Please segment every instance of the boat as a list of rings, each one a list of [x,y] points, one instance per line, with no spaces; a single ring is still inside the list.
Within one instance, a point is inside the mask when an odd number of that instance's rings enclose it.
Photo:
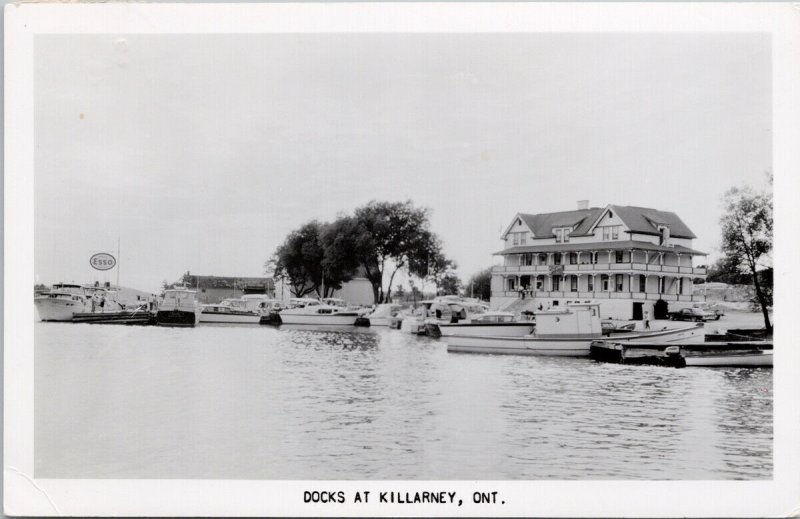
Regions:
[[[165,290],[163,299],[160,303],[156,315],[156,324],[160,326],[187,327],[194,327],[199,321],[201,313],[200,307],[196,303],[196,291],[183,287]]]
[[[391,321],[402,311],[402,305],[396,304],[381,304],[376,307],[374,311],[365,316],[369,321],[370,326],[390,326]]]
[[[427,335],[429,330],[434,331],[433,335],[438,337],[438,330],[434,325],[445,323],[457,322],[462,317],[467,320],[468,311],[465,307],[477,307],[481,304],[477,300],[467,299],[457,296],[439,296],[431,300],[422,301],[421,306],[409,314],[401,315],[400,330],[405,333],[409,333],[421,335]],[[480,307],[485,311],[485,306]]]
[[[649,365],[673,367],[772,367],[772,342],[762,341],[743,342],[739,341],[728,342],[682,343],[627,343],[610,340],[592,341],[590,352],[591,358],[601,362],[632,365]]]
[[[496,311],[473,316],[468,322],[448,323],[439,323],[438,328],[442,337],[448,337],[454,335],[493,336],[515,336],[519,337],[529,335],[533,332],[535,322],[531,320],[516,320],[514,313]]]
[[[76,284],[59,283],[52,286],[50,291],[34,297],[34,304],[37,310],[40,320],[46,322],[71,322],[73,318],[73,314],[77,312],[83,312],[88,297],[83,286]]]
[[[577,303],[567,305],[564,309],[539,312],[535,313],[535,327],[533,333],[525,336],[481,336],[455,333],[447,337],[448,351],[455,352],[565,356],[589,357],[591,341],[602,338],[599,303]],[[629,332],[609,335],[616,341],[632,342],[636,341],[665,342],[679,341],[690,342],[703,340],[703,322],[681,327],[645,332]]]
[[[255,310],[248,309],[245,302],[240,299],[232,298],[228,298],[217,304],[205,304],[200,306],[200,312],[199,323],[220,323],[253,324],[259,324],[262,314]]]
[[[301,306],[297,306],[280,310],[278,314],[281,324],[292,325],[315,325],[354,326],[356,321],[360,316],[359,312],[345,307],[328,305],[316,300],[308,300]]]

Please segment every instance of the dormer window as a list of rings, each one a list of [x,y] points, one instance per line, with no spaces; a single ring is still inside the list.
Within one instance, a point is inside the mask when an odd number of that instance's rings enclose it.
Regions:
[[[558,243],[564,242],[565,243],[569,242],[569,234],[572,229],[568,227],[566,228],[558,228],[554,229],[555,235],[555,242]]]

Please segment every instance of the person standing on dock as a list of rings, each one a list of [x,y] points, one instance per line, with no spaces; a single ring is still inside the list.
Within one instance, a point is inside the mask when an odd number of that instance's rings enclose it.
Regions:
[[[643,314],[643,328],[646,330],[650,330],[650,321],[649,310],[645,310]]]

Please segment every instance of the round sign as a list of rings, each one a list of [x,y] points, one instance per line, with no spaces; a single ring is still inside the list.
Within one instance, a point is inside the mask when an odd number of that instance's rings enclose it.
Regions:
[[[103,271],[108,270],[112,268],[116,265],[116,259],[111,254],[105,253],[98,253],[91,256],[90,260],[90,264],[94,269]]]

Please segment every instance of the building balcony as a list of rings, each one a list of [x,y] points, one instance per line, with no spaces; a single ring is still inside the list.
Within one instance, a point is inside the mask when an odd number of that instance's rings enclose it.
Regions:
[[[567,299],[584,300],[591,299],[595,300],[602,299],[621,299],[644,300],[654,301],[661,299],[668,301],[693,302],[702,302],[706,300],[704,295],[662,294],[647,292],[649,293],[635,292],[609,292],[599,291],[593,292],[577,291],[536,291],[532,293],[528,291],[526,294],[526,299],[546,298],[557,299]],[[509,297],[520,298],[519,291],[502,291],[500,292],[492,292],[492,297]]]
[[[638,263],[598,263],[596,264],[536,265],[518,265],[494,266],[491,271],[495,274],[528,275],[549,275],[552,267],[563,267],[563,274],[617,273],[622,272],[632,272],[645,275],[662,273],[667,274],[688,274],[694,276],[703,276],[707,274],[706,268]]]

